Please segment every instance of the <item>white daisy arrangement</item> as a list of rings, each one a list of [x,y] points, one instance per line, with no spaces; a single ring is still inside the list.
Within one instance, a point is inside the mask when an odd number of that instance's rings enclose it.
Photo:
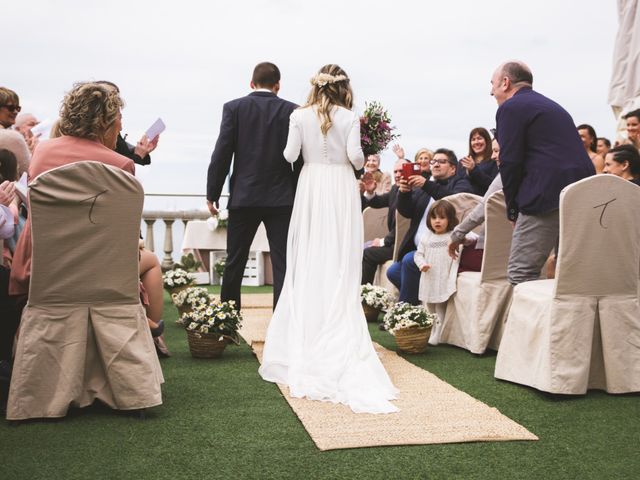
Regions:
[[[377,310],[385,311],[394,303],[394,299],[391,293],[386,289],[380,286],[375,286],[368,283],[364,285],[361,285],[360,294],[362,303]]]
[[[242,317],[240,312],[236,309],[235,302],[231,300],[230,301],[213,303],[199,306],[190,312],[183,313],[180,319],[180,323],[184,326],[186,330],[201,334],[209,334],[218,335],[220,340],[226,338],[236,343],[239,343],[238,331],[242,322]]]
[[[398,330],[415,327],[431,327],[437,318],[436,314],[431,313],[421,306],[417,306],[404,302],[399,302],[392,306],[387,312],[384,317],[384,326],[393,336]]]
[[[169,270],[163,274],[163,284],[165,289],[171,289],[184,286],[191,285],[195,282],[195,276],[185,270],[178,268],[171,270]]]
[[[190,287],[173,294],[172,293],[171,298],[173,303],[176,307],[187,306],[193,309],[197,307],[212,304],[215,300],[214,296],[205,288],[201,287]]]

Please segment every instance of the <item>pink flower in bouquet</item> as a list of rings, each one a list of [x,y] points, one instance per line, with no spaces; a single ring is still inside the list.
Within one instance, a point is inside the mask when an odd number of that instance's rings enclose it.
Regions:
[[[390,125],[391,118],[382,105],[375,101],[369,104],[365,102],[365,111],[363,115],[360,119],[361,133],[361,145],[365,156],[378,153],[384,150],[391,141],[399,137],[399,135],[393,133],[394,127]]]

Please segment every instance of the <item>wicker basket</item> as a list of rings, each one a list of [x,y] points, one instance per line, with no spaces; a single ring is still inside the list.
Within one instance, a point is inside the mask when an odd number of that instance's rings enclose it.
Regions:
[[[431,331],[431,327],[413,327],[401,329],[395,332],[395,337],[398,350],[408,353],[421,353],[425,351],[427,347],[429,338]]]
[[[181,292],[181,291],[191,287],[194,285],[183,285],[178,287],[166,288],[165,286],[165,289],[169,294],[170,299],[172,295]]]
[[[362,303],[362,305],[367,322],[377,322],[379,316],[381,312],[381,310],[377,308],[373,307],[370,306],[364,303]]]
[[[222,356],[224,350],[229,342],[228,337],[223,337],[223,339],[219,340],[220,334],[198,333],[188,330],[187,329],[188,344],[191,355],[196,358],[218,358]]]

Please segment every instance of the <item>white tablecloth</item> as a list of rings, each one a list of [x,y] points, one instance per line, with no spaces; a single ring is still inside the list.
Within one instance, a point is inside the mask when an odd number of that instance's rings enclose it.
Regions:
[[[182,250],[226,250],[227,231],[226,228],[219,228],[213,231],[209,229],[206,221],[198,220],[188,222],[186,226],[182,244]],[[260,224],[249,251],[270,252],[269,246],[264,225]]]

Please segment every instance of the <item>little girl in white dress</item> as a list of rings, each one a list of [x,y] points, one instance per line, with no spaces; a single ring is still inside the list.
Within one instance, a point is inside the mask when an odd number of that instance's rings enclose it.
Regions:
[[[439,344],[447,301],[456,290],[456,282],[460,255],[455,260],[449,256],[448,249],[451,233],[458,223],[455,209],[452,204],[444,200],[439,200],[433,204],[427,217],[427,224],[428,230],[422,238],[413,259],[421,272],[419,288],[419,300],[427,303],[427,307],[430,312],[437,314],[437,319],[432,328],[429,344],[435,345]]]

